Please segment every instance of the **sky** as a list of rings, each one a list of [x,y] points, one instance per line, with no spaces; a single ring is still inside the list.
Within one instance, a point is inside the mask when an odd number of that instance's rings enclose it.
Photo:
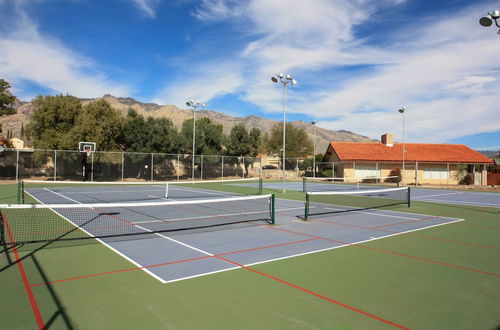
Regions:
[[[92,98],[110,94],[120,97],[132,97],[140,101],[175,105],[186,110],[185,102],[190,99],[203,101],[208,108],[235,116],[256,115],[275,120],[283,121],[283,85],[273,83],[270,78],[277,73],[291,74],[299,83],[286,88],[286,121],[301,120],[308,122],[316,119],[319,127],[335,130],[346,130],[377,139],[385,132],[393,132],[396,141],[403,140],[403,115],[397,111],[404,106],[404,136],[407,143],[460,143],[476,149],[500,150],[500,36],[497,28],[480,26],[477,21],[488,12],[500,8],[499,1],[433,0],[244,0],[0,0],[0,78],[12,84],[11,93],[28,102],[38,95],[68,94],[84,98]]]

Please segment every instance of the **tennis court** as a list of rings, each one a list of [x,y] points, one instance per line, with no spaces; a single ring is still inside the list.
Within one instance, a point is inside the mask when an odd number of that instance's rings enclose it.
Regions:
[[[36,221],[52,221],[44,214],[37,216],[47,208],[37,209],[32,208],[4,210],[4,219],[9,226],[11,243],[29,243],[41,241],[77,239],[83,230],[89,237],[95,237],[104,245],[163,283],[171,282],[257,264],[340,247],[403,233],[459,221],[459,219],[374,209],[387,204],[404,202],[407,193],[404,187],[389,196],[388,189],[381,190],[385,198],[380,205],[363,205],[362,209],[333,205],[324,199],[307,206],[312,212],[307,222],[301,220],[304,213],[304,202],[277,199],[275,206],[270,206],[272,196],[235,197],[230,193],[212,191],[205,189],[190,188],[189,184],[173,185],[169,188],[169,198],[165,198],[165,185],[139,185],[111,186],[94,185],[70,187],[36,188],[26,189],[29,195],[42,204],[51,204],[49,209],[80,230],[72,231],[56,230],[56,236],[51,235],[60,220],[56,219],[54,224],[34,230],[37,226],[33,223],[27,228],[15,225],[25,218],[40,218]],[[142,199],[136,202],[106,204],[85,204],[91,202],[113,201],[141,194],[152,199],[150,203]],[[191,195],[192,201],[185,200],[187,193]],[[269,214],[272,207],[276,215]],[[199,200],[200,196],[208,199]]]
[[[500,194],[492,192],[461,191],[459,190],[445,189],[417,188],[411,187],[412,199],[428,202],[439,203],[446,203],[462,205],[469,205],[491,207],[500,207]],[[286,190],[303,191],[309,190],[312,191],[326,191],[349,190],[357,189],[366,190],[377,188],[390,188],[396,186],[396,183],[384,183],[385,186],[377,182],[369,184],[365,183],[357,184],[353,183],[333,182],[320,178],[312,179],[305,185],[302,181],[286,182]],[[270,182],[265,184],[266,189],[279,190],[283,187],[281,182]]]
[[[471,275],[495,279],[499,274],[491,263],[491,256],[499,250],[491,233],[473,235],[472,239],[483,240],[473,248],[488,250],[489,262],[482,258],[472,259],[474,254],[469,251],[456,260],[453,247],[463,249],[466,236],[457,235],[460,224],[467,223],[460,212],[428,207],[425,203],[414,202],[408,208],[406,188],[363,189],[336,196],[321,193],[304,198],[301,183],[286,184],[290,192],[273,197],[266,182],[262,196],[258,182],[209,183],[199,186],[189,183],[167,186],[163,184],[135,185],[61,185],[57,183],[27,186],[24,191],[26,200],[39,200],[41,207],[3,209],[2,214],[11,231],[10,241],[19,243],[19,257],[10,252],[15,265],[23,264],[28,270],[24,280],[38,306],[39,322],[54,322],[64,328],[69,324],[85,327],[100,325],[109,328],[142,326],[155,327],[166,324],[189,328],[210,327],[231,328],[242,322],[244,327],[302,328],[292,320],[300,320],[309,326],[322,328],[345,324],[349,328],[410,328],[416,325],[429,325],[428,318],[448,323],[449,317],[429,316],[435,306],[424,307],[428,321],[417,320],[405,309],[401,294],[410,283],[418,298],[415,304],[453,274],[459,278],[465,273],[463,295],[478,291],[477,284],[471,285]],[[47,227],[16,228],[16,216],[44,219],[44,212],[57,215],[62,221]],[[106,301],[111,311],[100,315],[91,302],[86,303],[78,299],[77,292]],[[483,323],[490,324],[495,298],[483,306]],[[27,304],[19,313],[29,319],[38,314]],[[374,288],[379,293],[385,293],[391,302],[388,306],[376,298]],[[76,243],[67,247],[49,248],[55,240]],[[120,315],[131,306],[145,315]],[[420,281],[418,277],[426,278],[423,269],[438,282],[429,286],[428,280]],[[48,294],[56,302],[55,313],[47,306]],[[15,267],[3,267],[3,276],[14,272]],[[499,216],[486,208],[486,218]],[[43,247],[34,252],[28,248],[32,244]],[[445,233],[456,230],[453,240]],[[79,244],[86,241],[96,241],[100,244]],[[159,315],[161,310],[169,316],[168,320]],[[68,316],[60,308],[70,310]],[[437,243],[446,245],[437,249]],[[473,213],[464,215],[474,218]]]

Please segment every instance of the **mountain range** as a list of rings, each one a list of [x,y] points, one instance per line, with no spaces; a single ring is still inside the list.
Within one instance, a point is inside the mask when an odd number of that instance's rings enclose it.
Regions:
[[[179,129],[185,120],[192,118],[193,112],[189,109],[181,109],[173,105],[160,105],[153,103],[144,103],[131,98],[117,97],[107,94],[102,97],[94,99],[81,99],[82,105],[100,99],[104,99],[114,108],[126,116],[129,108],[132,108],[145,117],[164,117],[170,119],[173,123],[175,127]],[[213,110],[203,110],[197,111],[196,118],[207,117],[217,124],[222,124],[225,135],[229,133],[232,127],[239,123],[243,123],[247,129],[255,127],[260,129],[264,133],[269,133],[277,121],[272,120],[253,115],[242,117],[235,117]],[[358,134],[344,130],[334,131],[326,129],[320,127],[316,127],[316,152],[321,154],[325,152],[329,142],[334,141],[368,142],[374,140]],[[21,126],[29,123],[29,117],[33,110],[33,106],[31,102],[24,102],[16,101],[14,107],[18,113],[0,117],[0,121],[3,125],[3,131],[11,130],[13,137],[20,137]],[[305,129],[309,136],[313,139],[313,124],[300,121],[294,121],[290,123],[297,127]]]

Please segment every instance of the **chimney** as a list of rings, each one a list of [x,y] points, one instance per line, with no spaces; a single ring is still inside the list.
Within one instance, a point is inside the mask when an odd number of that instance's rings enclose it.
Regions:
[[[381,143],[386,145],[388,147],[392,147],[393,145],[393,134],[391,133],[386,133],[381,136]]]

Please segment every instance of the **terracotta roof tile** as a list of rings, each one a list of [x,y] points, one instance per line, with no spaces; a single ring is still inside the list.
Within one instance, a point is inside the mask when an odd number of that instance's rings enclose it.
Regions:
[[[433,144],[411,143],[405,143],[406,150],[405,161],[410,162],[432,162],[455,163],[492,163],[492,160],[476,151],[471,149],[464,145],[448,144]],[[341,161],[375,161],[388,162],[393,161],[402,162],[402,153],[403,143],[396,143],[391,147],[385,145],[379,142],[331,142],[330,145],[335,151]]]

